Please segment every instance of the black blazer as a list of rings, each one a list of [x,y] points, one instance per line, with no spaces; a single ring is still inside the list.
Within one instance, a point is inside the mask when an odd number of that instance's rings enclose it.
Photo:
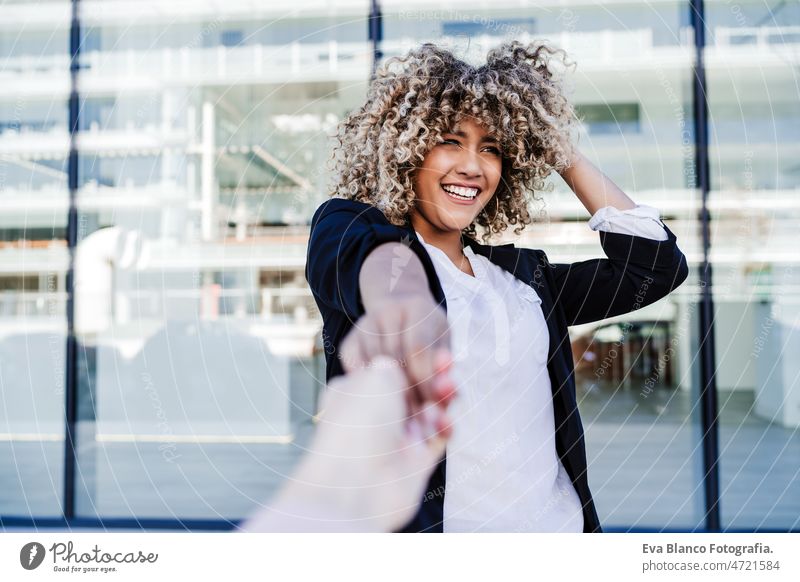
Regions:
[[[583,430],[577,406],[573,363],[568,327],[630,312],[661,299],[687,279],[688,269],[685,258],[677,246],[674,234],[667,228],[668,240],[661,242],[629,235],[600,232],[601,245],[607,257],[570,264],[551,264],[542,250],[518,248],[513,244],[493,246],[483,245],[468,237],[463,238],[476,254],[480,254],[532,287],[539,295],[549,331],[548,371],[552,385],[557,452],[582,502],[585,532],[602,532],[589,488]],[[405,227],[393,226],[378,208],[364,203],[334,198],[322,203],[312,218],[305,275],[323,319],[323,345],[326,357],[326,381],[345,373],[337,356],[337,347],[358,318],[364,314],[358,283],[360,269],[367,255],[377,246],[386,242],[404,242],[419,258],[425,270],[433,298],[446,309],[445,297],[431,259],[408,221]],[[416,516],[402,531],[442,532],[446,464],[444,459],[433,473]]]

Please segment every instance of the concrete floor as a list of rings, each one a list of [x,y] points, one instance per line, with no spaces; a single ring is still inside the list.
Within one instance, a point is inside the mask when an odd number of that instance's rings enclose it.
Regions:
[[[579,389],[579,398],[586,435],[590,482],[603,526],[614,529],[691,529],[702,526],[702,501],[700,433],[696,410],[685,391],[659,389],[643,399],[637,390],[618,390],[596,385]],[[85,439],[79,448],[78,513],[86,517],[103,517],[239,519],[277,488],[303,450],[313,429],[308,418],[293,421],[294,440],[290,444],[176,443],[169,456],[158,443],[98,443]],[[752,415],[752,392],[720,393],[721,506],[724,527],[739,530],[762,528],[783,530],[800,527],[800,436],[796,430],[768,423]],[[0,516],[58,517],[62,486],[63,442],[51,441],[7,441],[0,442]]]

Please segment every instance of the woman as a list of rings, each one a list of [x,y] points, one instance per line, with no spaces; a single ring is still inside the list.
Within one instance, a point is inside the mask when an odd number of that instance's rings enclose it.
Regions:
[[[656,301],[678,286],[688,275],[685,259],[655,209],[637,205],[575,149],[569,138],[575,112],[547,64],[561,51],[513,42],[490,51],[485,65],[476,68],[429,43],[401,58],[388,61],[372,84],[366,103],[341,123],[334,158],[337,172],[333,198],[322,205],[312,219],[306,275],[323,318],[328,379],[363,366],[379,354],[390,355],[403,365],[411,386],[406,399],[411,414],[442,397],[433,372],[436,351],[451,348],[459,397],[452,405],[453,432],[445,458],[433,474],[418,513],[403,531],[602,531],[588,485],[583,432],[577,408],[568,326],[620,315]],[[512,225],[517,235],[531,222],[531,192],[544,189],[544,179],[555,169],[592,216],[588,226],[598,231],[606,258],[571,264],[551,264],[543,251],[477,242],[479,228],[485,243]]]

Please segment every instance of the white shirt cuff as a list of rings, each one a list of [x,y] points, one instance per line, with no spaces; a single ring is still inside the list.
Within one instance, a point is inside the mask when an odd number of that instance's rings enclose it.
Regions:
[[[599,209],[589,221],[589,225],[592,230],[630,235],[664,242],[668,237],[660,217],[660,213],[656,208],[644,205],[638,205],[632,209],[622,210],[609,206]]]

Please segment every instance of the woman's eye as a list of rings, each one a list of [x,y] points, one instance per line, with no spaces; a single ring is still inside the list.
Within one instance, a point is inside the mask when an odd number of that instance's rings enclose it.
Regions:
[[[459,141],[455,139],[450,138],[448,139],[442,139],[441,144],[451,144],[456,145],[460,147],[461,145]],[[492,146],[484,149],[498,156],[502,155],[501,149]]]

